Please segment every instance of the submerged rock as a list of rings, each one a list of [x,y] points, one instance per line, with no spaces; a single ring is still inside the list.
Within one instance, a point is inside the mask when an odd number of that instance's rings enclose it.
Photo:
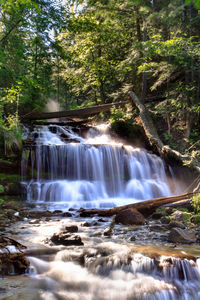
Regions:
[[[188,244],[197,242],[196,241],[196,238],[194,233],[189,232],[189,231],[181,229],[182,228],[172,228],[168,236],[168,240],[169,242],[178,243],[184,243]]]
[[[131,209],[126,209],[118,213],[115,218],[115,223],[121,223],[125,225],[143,225],[145,223],[145,219],[143,215],[138,211],[136,209],[130,208]]]

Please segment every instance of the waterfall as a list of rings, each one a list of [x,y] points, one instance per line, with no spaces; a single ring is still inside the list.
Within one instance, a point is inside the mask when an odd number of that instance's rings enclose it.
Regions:
[[[82,207],[87,208],[109,208],[115,206],[122,205],[159,197],[172,195],[169,185],[164,163],[159,157],[144,150],[123,144],[111,137],[107,131],[105,126],[90,129],[84,138],[69,127],[63,127],[62,126],[37,126],[32,133],[31,139],[35,138],[35,143],[31,148],[27,156],[24,149],[22,164],[22,169],[23,181],[26,186],[28,201],[40,203],[45,203],[48,208],[67,209],[71,207],[78,208]],[[32,166],[30,180],[27,179],[28,167]]]

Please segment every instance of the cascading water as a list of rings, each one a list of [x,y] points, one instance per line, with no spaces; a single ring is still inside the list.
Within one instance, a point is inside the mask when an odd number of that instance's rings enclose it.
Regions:
[[[40,225],[34,226],[36,220],[29,224],[31,231],[31,240],[33,244],[43,241],[42,247],[49,243],[49,239],[59,227],[61,231],[73,223],[78,226],[78,232],[83,242],[80,246],[71,246],[59,248],[61,246],[50,245],[58,253],[53,257],[44,256],[44,260],[29,256],[30,264],[29,276],[33,277],[31,281],[30,294],[23,297],[11,299],[30,300],[161,300],[200,300],[200,260],[190,260],[154,254],[164,244],[158,243],[153,246],[154,253],[151,257],[138,253],[141,247],[154,241],[151,233],[151,225],[145,224],[139,228],[134,226],[127,228],[119,225],[115,225],[113,236],[109,238],[102,233],[111,220],[106,218],[98,220],[94,218],[94,226],[89,219],[83,220],[75,211],[73,217],[59,220],[52,220],[48,218],[40,221]],[[170,181],[166,173],[164,163],[158,156],[151,154],[144,150],[124,145],[114,139],[109,135],[104,127],[90,129],[84,138],[68,127],[53,126],[37,126],[31,136],[32,144],[23,151],[22,174],[23,182],[26,187],[28,201],[37,203],[39,207],[44,206],[52,210],[85,207],[101,207],[106,208],[135,202],[162,196],[167,196],[178,192]],[[132,233],[136,235],[136,242],[130,239]],[[142,236],[146,233],[150,235],[142,241]],[[149,253],[149,247],[145,253]]]
[[[36,258],[30,257],[33,278],[37,279],[37,288],[40,299],[47,300],[64,300],[69,299],[77,300],[81,299],[86,300],[114,300],[118,299],[123,300],[200,300],[200,262],[186,259],[180,259],[171,257],[163,256],[156,258],[151,258],[138,253],[132,253],[128,246],[106,242],[101,244],[95,248],[77,252],[71,249],[60,251],[52,262],[45,262]],[[77,261],[75,264],[73,260]]]
[[[31,150],[28,159],[25,150],[22,163],[22,174],[24,178],[27,172],[27,166],[31,163],[32,170],[31,179],[27,184],[27,197],[29,201],[45,202],[49,209],[53,208],[66,209],[70,207],[79,208],[99,207],[105,208],[122,205],[163,196],[169,196],[171,193],[163,161],[157,156],[149,153],[144,150],[121,144],[115,141],[103,130],[98,128],[89,130],[86,138],[83,138],[68,128],[53,125],[53,127],[41,126],[36,128],[32,135],[37,136],[35,140],[36,144]],[[68,138],[68,142],[62,137]]]

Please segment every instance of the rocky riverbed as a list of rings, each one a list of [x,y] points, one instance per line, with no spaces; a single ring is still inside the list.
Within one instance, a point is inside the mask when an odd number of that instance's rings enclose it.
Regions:
[[[0,245],[1,256],[6,254],[9,257],[18,254],[18,267],[12,267],[12,259],[7,265],[6,260],[1,259],[1,270],[2,276],[1,281],[0,298],[13,300],[15,299],[40,299],[39,296],[32,297],[38,293],[38,288],[33,288],[35,293],[30,293],[30,289],[33,289],[31,274],[35,273],[34,259],[42,259],[42,261],[52,261],[59,252],[67,249],[68,253],[68,259],[84,267],[90,256],[96,259],[108,257],[112,254],[119,251],[119,246],[127,248],[124,255],[127,257],[132,253],[139,253],[154,259],[163,256],[168,256],[191,259],[195,260],[200,254],[200,231],[197,216],[183,208],[176,208],[170,207],[159,209],[150,217],[146,219],[139,216],[141,222],[129,223],[129,219],[134,220],[134,211],[127,212],[128,215],[118,216],[114,218],[96,217],[80,218],[81,210],[72,209],[67,212],[38,210],[34,207],[27,207],[24,202],[14,201],[7,201],[2,208],[0,216],[1,239],[2,243]],[[28,289],[29,293],[29,298],[24,298]],[[7,246],[5,243],[6,239],[10,241]],[[17,244],[12,245],[12,241],[17,241]],[[25,275],[16,276],[17,274],[25,273]],[[34,285],[37,287],[36,280]],[[112,250],[108,250],[111,246]],[[22,256],[24,260],[22,264]]]

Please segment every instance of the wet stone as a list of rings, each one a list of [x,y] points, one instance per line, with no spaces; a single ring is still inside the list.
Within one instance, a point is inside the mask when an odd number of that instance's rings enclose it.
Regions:
[[[168,240],[169,242],[178,243],[184,243],[188,244],[197,242],[196,241],[195,233],[187,231],[180,228],[172,228],[168,236]]]
[[[174,228],[178,228],[185,229],[185,225],[181,222],[177,221],[172,221],[174,220],[170,221],[170,224],[169,222],[168,227],[169,229]]]
[[[157,231],[155,232],[166,231],[167,230],[165,226],[154,224],[156,225],[152,225],[148,228],[152,231]]]
[[[143,215],[135,209],[129,208],[131,209],[126,209],[118,213],[115,218],[115,223],[121,223],[125,225],[143,225],[145,223],[145,219]]]
[[[160,220],[162,224],[169,224],[170,222],[170,218],[168,217],[163,216],[163,218],[162,216]]]
[[[112,229],[109,227],[105,229],[103,234],[105,235],[103,236],[111,236],[112,234]]]
[[[72,214],[69,212],[64,212],[63,214],[62,212],[62,217],[72,217]]]
[[[37,219],[33,219],[35,220],[31,220],[30,219],[29,224],[38,224],[39,222],[39,220]]]
[[[98,222],[105,222],[107,221],[102,218],[100,218],[99,217]]]
[[[56,245],[73,246],[77,246],[84,245],[84,243],[82,241],[80,236],[76,235],[72,235],[68,233],[64,232],[63,232],[56,234],[56,233],[50,238],[51,242],[52,242]]]
[[[91,225],[91,223],[87,222],[85,222],[80,225],[83,227],[90,227]]]
[[[66,226],[65,229],[67,232],[74,233],[78,232],[78,226],[74,225],[70,225],[72,226]]]
[[[161,219],[162,216],[163,218],[163,213],[160,212],[156,212],[152,214],[151,218],[155,220],[157,220]]]

